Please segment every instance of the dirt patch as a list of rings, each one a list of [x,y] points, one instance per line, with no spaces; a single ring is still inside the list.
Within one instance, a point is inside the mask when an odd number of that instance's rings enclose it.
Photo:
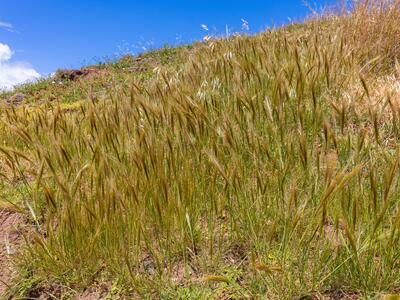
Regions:
[[[361,295],[359,293],[355,292],[347,292],[340,290],[331,290],[333,291],[329,291],[327,295],[326,295],[324,299],[329,300],[353,300],[360,299],[361,297]]]
[[[70,288],[56,284],[50,284],[49,286],[41,287],[37,287],[29,291],[26,297],[30,299],[47,300],[60,299],[64,299],[91,300],[99,300],[106,299],[109,294],[111,288],[111,284],[100,284],[94,285],[81,292],[76,291]]]
[[[106,299],[109,293],[109,291],[111,287],[105,284],[96,287],[92,287],[88,289],[84,292],[78,295],[77,294],[77,299],[80,300],[91,300]]]
[[[361,299],[362,295],[356,292],[347,292],[340,290],[331,290],[321,295],[322,294],[309,295],[296,298],[296,297],[291,300],[356,300]]]
[[[10,284],[12,280],[16,273],[14,266],[11,262],[11,258],[18,253],[20,247],[23,242],[23,238],[21,233],[20,228],[25,223],[25,219],[22,214],[17,213],[5,210],[6,209],[0,209],[0,299]]]

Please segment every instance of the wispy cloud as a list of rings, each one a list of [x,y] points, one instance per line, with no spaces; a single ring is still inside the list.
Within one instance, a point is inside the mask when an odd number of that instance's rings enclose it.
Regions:
[[[0,90],[11,90],[16,85],[32,81],[40,78],[40,74],[28,64],[23,62],[10,62],[13,52],[9,46],[5,44],[0,43]]]
[[[6,30],[10,32],[17,32],[12,24],[7,22],[0,21],[0,29],[2,29]]]

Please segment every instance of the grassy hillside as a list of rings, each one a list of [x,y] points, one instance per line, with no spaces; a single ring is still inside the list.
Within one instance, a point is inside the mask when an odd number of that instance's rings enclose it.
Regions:
[[[300,24],[249,36],[215,39],[189,47],[161,50],[137,58],[127,57],[117,62],[93,67],[94,71],[77,79],[68,79],[60,72],[56,78],[16,89],[25,96],[19,104],[1,104],[0,159],[0,202],[6,209],[26,212],[32,229],[25,233],[26,245],[16,260],[20,273],[9,288],[8,295],[33,297],[39,293],[72,299],[87,288],[105,289],[108,299],[144,298],[151,299],[231,299],[254,298],[279,299],[358,299],[396,293],[400,287],[400,187],[399,183],[400,95],[400,14],[399,1],[368,1],[354,6],[351,12],[319,17]]]

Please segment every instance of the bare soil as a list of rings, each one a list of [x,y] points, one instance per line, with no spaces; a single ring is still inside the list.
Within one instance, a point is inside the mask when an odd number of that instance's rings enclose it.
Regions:
[[[15,269],[11,261],[12,256],[18,254],[21,245],[23,241],[23,238],[20,229],[25,223],[25,218],[21,214],[14,212],[8,211],[4,209],[0,209],[0,299],[6,290],[10,285],[15,274]]]

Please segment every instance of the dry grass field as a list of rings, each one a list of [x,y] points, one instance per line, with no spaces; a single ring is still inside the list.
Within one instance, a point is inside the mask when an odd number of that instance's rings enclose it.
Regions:
[[[12,269],[12,278],[0,278],[4,283],[3,295],[7,299],[387,299],[400,299],[396,294],[400,288],[400,62],[400,0],[354,2],[350,10],[311,18],[303,23],[272,30],[255,35],[213,39],[186,47],[165,49],[96,66],[75,78],[60,72],[56,77],[16,88],[22,101],[12,101],[12,93],[2,93],[0,114],[0,215],[6,225],[17,219],[17,226],[6,226],[9,234],[2,234],[2,270]]]

